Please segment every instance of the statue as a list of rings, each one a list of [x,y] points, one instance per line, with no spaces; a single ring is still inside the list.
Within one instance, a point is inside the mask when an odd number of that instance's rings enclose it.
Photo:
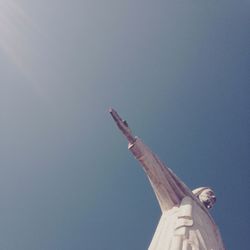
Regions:
[[[159,203],[162,213],[159,223],[157,227],[148,250],[223,250],[225,249],[218,229],[208,210],[215,204],[216,198],[214,193],[210,188],[206,187],[198,188],[192,191],[168,168],[162,163],[159,159],[138,137],[134,137],[126,121],[122,120],[118,114],[114,109],[110,109],[110,113],[115,121],[118,127],[125,136],[129,143],[128,148],[140,163],[147,175]]]

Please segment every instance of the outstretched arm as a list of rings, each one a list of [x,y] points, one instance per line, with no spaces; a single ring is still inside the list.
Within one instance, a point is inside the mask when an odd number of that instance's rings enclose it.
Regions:
[[[173,206],[178,205],[185,196],[190,195],[192,196],[192,193],[186,186],[171,170],[167,168],[151,150],[138,138],[134,137],[126,121],[123,120],[114,109],[110,109],[109,111],[116,123],[118,127],[127,139],[129,143],[128,147],[135,157],[141,164],[148,177],[154,191],[157,197],[160,206],[162,211],[170,210]]]

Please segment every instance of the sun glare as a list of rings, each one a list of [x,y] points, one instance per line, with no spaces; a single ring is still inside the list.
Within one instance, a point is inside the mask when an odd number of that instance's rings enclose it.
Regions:
[[[17,65],[21,70],[25,70],[25,62],[28,56],[28,52],[25,41],[25,34],[29,28],[30,20],[24,12],[19,5],[12,0],[0,0],[0,46],[1,50],[5,52],[11,61]]]
[[[32,85],[35,91],[40,95],[42,94],[41,88],[37,81],[32,68],[34,58],[38,53],[37,45],[32,40],[33,37],[38,37],[39,33],[40,33],[38,27],[34,23],[34,22],[28,15],[18,2],[14,0],[0,0],[0,52],[8,58],[29,81]]]

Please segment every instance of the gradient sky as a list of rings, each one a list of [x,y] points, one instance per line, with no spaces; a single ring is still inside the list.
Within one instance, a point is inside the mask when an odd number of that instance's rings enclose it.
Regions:
[[[151,148],[191,189],[201,186],[210,186],[216,191],[218,203],[212,211],[228,250],[249,249],[249,214],[250,204],[248,194],[250,189],[249,156],[249,96],[250,92],[249,79],[249,15],[250,1],[214,0],[200,1],[180,0],[155,1],[141,0],[74,0],[70,1],[60,0],[0,0],[0,204],[0,250],[7,250],[103,250],[144,250],[148,247],[160,216],[160,210],[144,172],[128,151],[126,141],[120,134],[108,113],[108,107],[113,106],[126,119],[136,135],[140,136]]]

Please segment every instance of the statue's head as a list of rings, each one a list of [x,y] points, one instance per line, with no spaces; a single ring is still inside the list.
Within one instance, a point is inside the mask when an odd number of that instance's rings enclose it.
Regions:
[[[201,187],[192,191],[195,196],[202,202],[205,207],[209,209],[213,207],[216,201],[216,197],[212,189],[211,189],[207,187]]]

